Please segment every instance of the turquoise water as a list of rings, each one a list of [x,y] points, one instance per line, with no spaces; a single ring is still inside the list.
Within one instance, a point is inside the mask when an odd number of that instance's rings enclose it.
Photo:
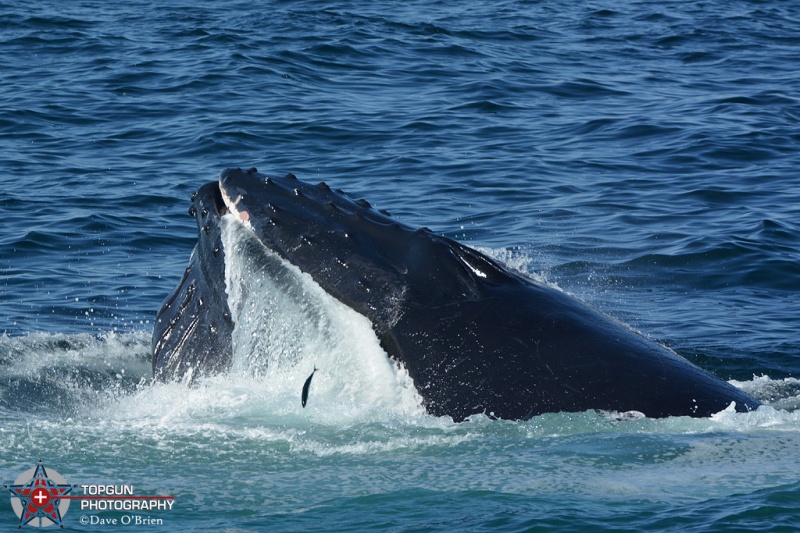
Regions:
[[[40,460],[72,483],[133,484],[137,494],[175,495],[174,511],[149,513],[166,531],[294,531],[337,530],[796,531],[800,498],[800,297],[800,134],[800,9],[787,2],[613,2],[376,3],[276,2],[0,2],[0,346],[0,479],[8,485]],[[299,407],[299,385],[282,372],[256,379],[238,371],[194,386],[149,383],[150,331],[158,306],[179,280],[197,236],[187,211],[191,192],[231,165],[329,183],[392,213],[407,224],[430,227],[569,291],[758,397],[768,405],[753,414],[721,413],[709,419],[617,420],[592,413],[553,414],[518,423],[474,418],[462,424],[426,416],[402,384],[370,379],[382,364],[369,348],[344,361],[341,341],[317,351],[338,372],[317,375],[307,409]],[[64,528],[94,531],[109,527],[80,523],[80,517],[122,518],[123,512],[85,513],[72,501]],[[357,320],[332,310],[343,337],[370,344]],[[18,526],[9,498],[0,498],[0,529]]]

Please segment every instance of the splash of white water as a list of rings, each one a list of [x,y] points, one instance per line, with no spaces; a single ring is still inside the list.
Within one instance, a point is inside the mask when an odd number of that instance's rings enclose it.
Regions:
[[[301,387],[314,368],[318,368],[310,388],[308,406],[316,411],[339,415],[346,413],[358,417],[359,413],[379,409],[401,414],[422,413],[421,400],[409,376],[401,364],[392,361],[381,347],[368,319],[327,294],[313,279],[263,246],[254,233],[230,215],[222,219],[222,235],[226,258],[226,285],[234,324],[233,341],[233,375],[257,377],[274,400],[274,406],[283,412],[285,404],[292,410],[300,410]]]

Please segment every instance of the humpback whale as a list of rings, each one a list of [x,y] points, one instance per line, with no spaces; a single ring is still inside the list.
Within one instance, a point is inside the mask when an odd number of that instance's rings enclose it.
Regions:
[[[430,414],[460,421],[476,413],[494,418],[520,420],[548,412],[635,411],[653,418],[672,416],[708,417],[734,404],[737,411],[755,410],[760,403],[749,395],[571,295],[509,269],[476,250],[424,228],[413,228],[372,207],[366,200],[355,200],[323,183],[309,184],[290,174],[282,177],[262,174],[255,170],[229,169],[194,193],[189,213],[196,218],[199,238],[186,270],[176,289],[165,301],[154,322],[152,366],[156,380],[189,379],[225,371],[231,367],[233,323],[225,289],[225,252],[221,237],[221,216],[229,214],[251,230],[262,245],[310,276],[328,294],[367,318],[387,356],[406,369]]]

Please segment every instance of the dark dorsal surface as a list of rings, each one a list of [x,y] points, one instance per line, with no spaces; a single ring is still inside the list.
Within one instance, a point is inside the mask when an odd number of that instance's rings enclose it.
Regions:
[[[427,230],[407,227],[362,200],[355,201],[324,184],[310,185],[291,175],[281,177],[267,176],[252,170],[229,169],[221,174],[218,185],[225,208],[248,226],[265,246],[312,277],[326,292],[368,318],[388,355],[405,366],[431,415],[447,415],[459,421],[476,412],[499,418],[524,419],[546,412],[588,410],[639,411],[651,417],[679,415],[708,416],[735,402],[738,410],[754,409],[760,404],[743,392],[566,293],[509,270],[478,251]],[[214,232],[205,228],[214,222],[213,215],[204,220],[197,217],[201,240]],[[192,262],[216,261],[200,243]],[[212,275],[217,269],[205,269]]]

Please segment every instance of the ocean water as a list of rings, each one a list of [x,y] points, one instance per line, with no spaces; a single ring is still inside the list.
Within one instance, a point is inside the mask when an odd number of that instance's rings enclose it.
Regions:
[[[40,461],[72,484],[132,485],[137,495],[174,495],[172,511],[85,511],[76,500],[64,515],[65,530],[144,529],[167,531],[795,531],[800,529],[800,81],[800,5],[782,0],[406,2],[0,1],[0,479],[7,486]],[[367,323],[312,290],[306,303],[326,318],[330,337],[297,336],[297,313],[284,313],[277,329],[256,318],[238,333],[266,335],[304,350],[309,369],[291,371],[279,363],[204,380],[195,386],[151,383],[149,355],[153,319],[162,301],[178,283],[196,238],[195,222],[187,214],[190,193],[231,165],[325,182],[391,212],[398,220],[456,238],[524,272],[556,284],[758,397],[766,406],[749,414],[722,412],[708,419],[616,420],[593,413],[547,414],[522,423],[477,417],[460,424],[423,413],[405,375],[383,358]],[[337,370],[316,375],[306,410],[299,405],[299,392],[313,360]],[[9,494],[0,498],[0,531],[19,525]],[[233,295],[248,316],[275,317],[266,303]],[[248,261],[232,256],[236,279],[249,280]],[[129,517],[129,525],[91,523]],[[232,230],[228,243],[246,245]]]

